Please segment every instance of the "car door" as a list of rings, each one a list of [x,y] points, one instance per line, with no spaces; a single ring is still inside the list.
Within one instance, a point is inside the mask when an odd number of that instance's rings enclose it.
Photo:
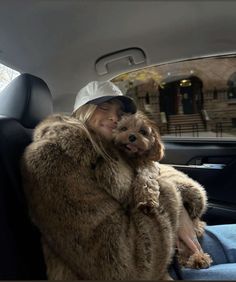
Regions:
[[[191,59],[177,62],[172,62],[124,74],[120,77],[116,77],[113,81],[119,85],[128,96],[135,98],[139,109],[144,112],[157,123],[166,148],[163,163],[169,164],[182,171],[201,183],[206,189],[208,197],[208,209],[204,217],[208,224],[236,223],[236,96],[236,53],[230,56],[222,54],[221,56]]]
[[[164,138],[165,147],[166,147],[165,157],[161,162],[173,165],[177,169],[185,173],[202,184],[206,189],[208,197],[208,209],[204,217],[208,224],[213,224],[236,223],[236,141],[213,140],[215,141],[203,140],[181,140],[169,140]]]

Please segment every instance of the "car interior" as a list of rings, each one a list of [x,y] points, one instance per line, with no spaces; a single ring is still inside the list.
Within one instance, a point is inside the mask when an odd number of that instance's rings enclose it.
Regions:
[[[0,4],[0,63],[19,72],[19,76],[12,80],[0,93],[0,225],[1,229],[0,242],[0,280],[47,279],[45,266],[40,241],[40,232],[31,222],[28,213],[21,182],[20,161],[25,148],[32,140],[32,133],[37,124],[52,113],[71,113],[77,92],[91,80],[111,80],[124,73],[146,68],[150,66],[222,55],[230,57],[236,57],[235,14],[236,2],[228,0],[224,1],[211,0],[207,1],[161,1],[129,0],[125,1],[85,0],[40,0],[36,1],[24,0],[2,0]],[[208,196],[208,209],[203,218],[209,225],[218,224],[236,223],[236,136],[231,138],[186,138],[173,135],[169,137],[163,137],[165,148],[165,156],[161,163],[169,164],[184,172],[204,186]]]

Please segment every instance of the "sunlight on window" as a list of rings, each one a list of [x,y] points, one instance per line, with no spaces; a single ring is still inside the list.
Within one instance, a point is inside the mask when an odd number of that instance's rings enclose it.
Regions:
[[[12,80],[20,74],[20,73],[2,64],[0,64],[0,91],[4,89]]]

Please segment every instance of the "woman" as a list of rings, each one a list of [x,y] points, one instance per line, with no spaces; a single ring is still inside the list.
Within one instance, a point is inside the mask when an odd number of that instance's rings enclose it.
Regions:
[[[151,218],[142,213],[139,209],[128,205],[132,204],[128,197],[133,177],[132,171],[122,159],[117,162],[113,160],[119,157],[112,149],[111,144],[112,132],[123,112],[135,113],[136,107],[130,98],[124,97],[116,86],[108,82],[93,82],[83,89],[77,97],[73,117],[58,115],[51,116],[38,125],[34,133],[34,142],[25,150],[22,168],[25,192],[28,202],[31,218],[42,234],[42,240],[49,279],[64,280],[84,279],[89,280],[97,280],[170,279],[167,270],[173,254],[174,234],[168,212],[157,212],[156,216]],[[113,184],[100,185],[106,181]],[[121,189],[113,188],[120,185]]]
[[[160,230],[156,220],[148,218],[137,210],[133,210],[112,198],[99,187],[93,172],[98,164],[97,154],[104,159],[109,159],[110,142],[112,137],[112,132],[123,112],[135,113],[136,108],[132,100],[124,96],[116,86],[108,82],[92,82],[80,91],[76,100],[73,115],[76,119],[59,116],[50,117],[37,127],[34,136],[34,141],[26,150],[23,160],[23,174],[26,194],[32,219],[41,231],[43,244],[49,279],[58,279],[62,280],[73,279],[126,279],[168,279],[162,267],[168,265],[172,252],[165,245],[157,247],[157,235]],[[201,248],[198,242],[187,212],[183,210],[178,234],[181,241],[194,251]],[[157,255],[163,250],[167,255],[160,259]],[[83,143],[84,151],[78,146],[78,142]],[[188,269],[183,275],[187,278]],[[93,162],[89,161],[93,158]]]

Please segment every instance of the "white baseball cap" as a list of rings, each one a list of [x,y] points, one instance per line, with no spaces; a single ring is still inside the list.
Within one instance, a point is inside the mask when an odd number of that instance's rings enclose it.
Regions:
[[[98,105],[113,99],[117,99],[122,103],[123,107],[123,111],[129,113],[134,113],[138,110],[133,99],[127,96],[124,96],[120,89],[113,83],[109,81],[93,81],[89,83],[79,91],[76,97],[74,108],[73,112],[75,112],[77,109],[86,104],[93,104]]]

